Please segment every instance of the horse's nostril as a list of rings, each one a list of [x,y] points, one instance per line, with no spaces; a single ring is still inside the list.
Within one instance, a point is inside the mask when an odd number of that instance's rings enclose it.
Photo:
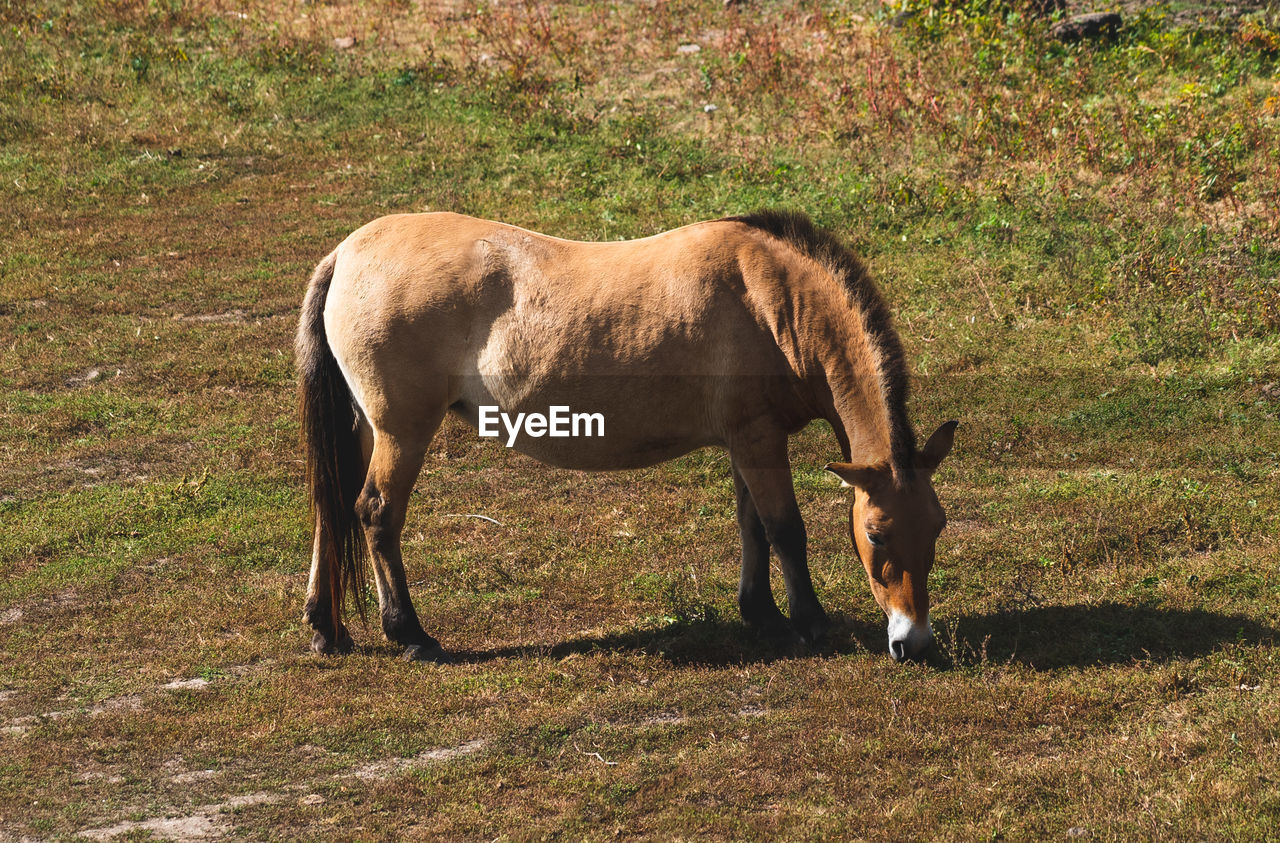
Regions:
[[[890,642],[890,649],[891,657],[896,661],[902,661],[906,656],[906,642],[903,640],[895,640]]]

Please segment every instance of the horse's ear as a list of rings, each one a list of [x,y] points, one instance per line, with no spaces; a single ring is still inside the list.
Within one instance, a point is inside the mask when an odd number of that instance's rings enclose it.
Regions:
[[[956,419],[943,423],[930,437],[924,447],[917,456],[917,469],[927,475],[932,475],[942,461],[950,452],[953,446],[955,431],[959,423]]]
[[[859,465],[839,462],[826,464],[825,470],[840,478],[842,487],[856,487],[866,491],[870,491],[892,477],[887,465]]]

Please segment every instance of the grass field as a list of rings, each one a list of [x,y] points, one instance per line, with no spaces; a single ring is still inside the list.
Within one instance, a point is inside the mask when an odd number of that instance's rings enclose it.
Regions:
[[[1110,41],[1061,45],[1026,7],[976,0],[956,5],[692,0],[577,5],[321,0],[0,0],[0,840],[74,837],[551,837],[1174,838],[1280,838],[1280,501],[1280,24],[1275,7],[1125,7],[1125,27]],[[375,629],[354,628],[358,651],[341,659],[312,656],[300,617],[310,547],[293,394],[292,333],[308,272],[350,230],[384,212],[452,209],[582,240],[633,237],[762,206],[804,209],[866,256],[894,309],[913,369],[912,417],[925,434],[945,418],[961,418],[956,449],[935,480],[950,519],[931,580],[938,645],[926,664],[894,665],[885,652],[884,623],[848,540],[846,497],[820,467],[840,454],[830,430],[816,424],[794,440],[792,453],[816,586],[838,629],[823,651],[751,635],[736,617],[737,537],[726,455],[708,450],[647,471],[592,476],[543,468],[451,421],[434,444],[410,510],[406,554],[418,610],[458,664],[405,663]]]

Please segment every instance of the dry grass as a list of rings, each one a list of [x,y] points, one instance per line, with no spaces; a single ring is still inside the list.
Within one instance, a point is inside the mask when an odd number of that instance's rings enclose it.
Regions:
[[[0,183],[0,349],[0,836],[591,837],[1154,837],[1268,838],[1280,835],[1280,706],[1276,704],[1278,399],[1274,14],[1254,10],[1237,29],[1187,31],[1156,12],[1135,15],[1117,43],[1063,48],[1046,40],[1046,26],[999,5],[925,8],[900,29],[878,7],[694,2],[604,5],[216,2],[0,4],[9,41],[1,57]],[[818,469],[836,450],[820,425],[798,436],[792,452],[818,589],[838,628],[824,652],[753,637],[738,623],[732,493],[723,454],[703,452],[648,471],[596,476],[549,470],[447,425],[421,478],[405,538],[417,606],[460,663],[445,667],[405,663],[370,630],[347,659],[311,657],[299,618],[307,552],[289,348],[302,287],[312,264],[351,228],[385,211],[447,207],[588,239],[644,235],[694,219],[774,204],[801,207],[854,240],[883,280],[913,362],[918,425],[959,415],[965,426],[937,485],[950,514],[932,584],[939,644],[929,664],[894,666],[884,653],[883,624],[848,545],[843,498]]]

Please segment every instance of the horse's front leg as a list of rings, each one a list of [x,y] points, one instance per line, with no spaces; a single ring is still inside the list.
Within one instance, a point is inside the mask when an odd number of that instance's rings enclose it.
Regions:
[[[778,556],[788,594],[790,621],[796,632],[810,644],[818,642],[830,628],[830,622],[813,589],[807,562],[807,539],[805,527],[795,498],[784,433],[779,431],[741,441],[731,448],[731,457],[747,488],[768,542]]]
[[[391,641],[405,646],[407,657],[425,660],[444,660],[445,656],[438,642],[423,630],[411,600],[401,550],[401,536],[405,522],[409,499],[424,458],[426,447],[379,431],[376,437],[365,485],[357,501],[356,511],[364,530],[373,564],[379,600],[381,623],[385,635]]]
[[[737,518],[742,544],[742,562],[738,601],[743,620],[752,626],[771,631],[786,628],[787,621],[778,608],[771,591],[769,566],[770,548],[765,528],[741,473],[734,464],[732,468],[737,507]]]

